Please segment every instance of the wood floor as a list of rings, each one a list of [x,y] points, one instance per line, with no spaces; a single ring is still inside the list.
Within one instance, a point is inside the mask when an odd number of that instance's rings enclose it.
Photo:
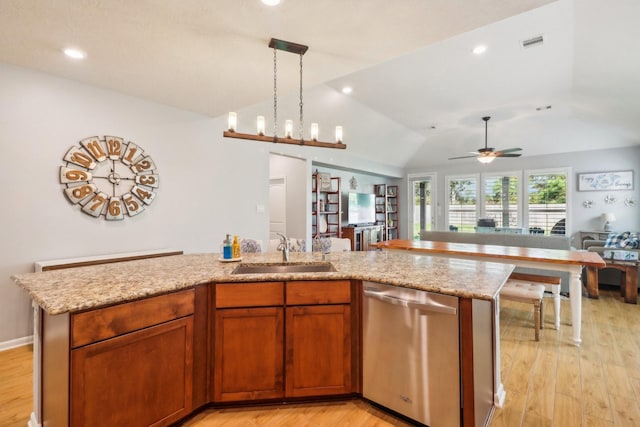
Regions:
[[[508,394],[504,408],[496,410],[491,427],[536,426],[640,426],[640,305],[624,304],[616,290],[601,289],[599,300],[583,299],[582,347],[571,345],[570,308],[568,300],[562,300],[562,326],[559,332],[553,329],[553,311],[550,299],[545,300],[545,325],[539,342],[534,341],[532,309],[527,305],[504,301],[501,310],[501,357],[503,382]],[[184,427],[230,426],[269,426],[404,426],[409,425],[359,400],[345,402],[322,404],[304,404],[251,408],[216,410],[212,409],[199,413],[184,423]],[[31,350],[29,346],[0,352],[0,427],[16,426],[25,427],[31,410]]]
[[[25,427],[29,419],[33,407],[32,392],[32,362],[33,354],[31,345],[28,345],[0,352],[0,426],[5,427]]]

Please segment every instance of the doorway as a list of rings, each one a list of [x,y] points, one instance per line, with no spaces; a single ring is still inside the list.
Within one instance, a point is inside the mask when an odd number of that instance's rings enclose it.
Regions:
[[[408,194],[410,194],[409,200],[410,224],[409,235],[412,240],[419,240],[421,231],[435,230],[436,225],[435,221],[434,202],[436,200],[435,193],[435,174],[419,174],[421,175],[409,176],[408,179],[409,188]]]
[[[269,212],[270,216],[269,231],[269,239],[278,239],[278,233],[280,233],[287,236],[287,217],[286,219],[287,204],[286,177],[280,177],[278,178],[270,178],[269,183]]]

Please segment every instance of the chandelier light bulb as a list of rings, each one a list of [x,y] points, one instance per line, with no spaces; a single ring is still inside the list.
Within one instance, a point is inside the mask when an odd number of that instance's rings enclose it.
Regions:
[[[265,120],[264,116],[257,116],[257,134],[261,136],[263,136],[265,133]]]
[[[311,126],[310,136],[313,141],[317,141],[319,136],[319,131],[318,124],[316,123],[312,123]]]
[[[342,126],[336,126],[335,131],[335,138],[337,143],[341,143],[343,138],[343,130]]]
[[[292,138],[293,128],[293,121],[291,120],[286,120],[285,123],[285,137],[288,138]]]
[[[228,119],[228,131],[233,132],[235,132],[237,128],[237,114],[234,112],[229,112]]]

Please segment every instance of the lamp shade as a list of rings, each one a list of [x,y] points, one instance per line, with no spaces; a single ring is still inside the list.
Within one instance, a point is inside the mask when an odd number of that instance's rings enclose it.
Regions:
[[[603,221],[610,222],[615,222],[616,220],[615,214],[613,213],[604,213],[600,216]]]
[[[477,159],[480,163],[487,164],[491,163],[495,158],[495,156],[481,156],[477,157]]]

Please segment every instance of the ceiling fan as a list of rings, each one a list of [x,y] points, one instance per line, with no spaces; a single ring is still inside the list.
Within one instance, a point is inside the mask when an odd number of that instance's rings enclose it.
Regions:
[[[477,152],[470,152],[473,156],[466,156],[454,157],[447,159],[450,160],[477,157],[478,161],[485,164],[490,163],[497,157],[519,157],[522,155],[519,153],[515,154],[514,152],[523,150],[520,148],[511,148],[502,150],[494,151],[494,148],[487,146],[487,124],[491,116],[487,116],[482,118],[485,123],[485,144],[484,148],[477,149]]]

